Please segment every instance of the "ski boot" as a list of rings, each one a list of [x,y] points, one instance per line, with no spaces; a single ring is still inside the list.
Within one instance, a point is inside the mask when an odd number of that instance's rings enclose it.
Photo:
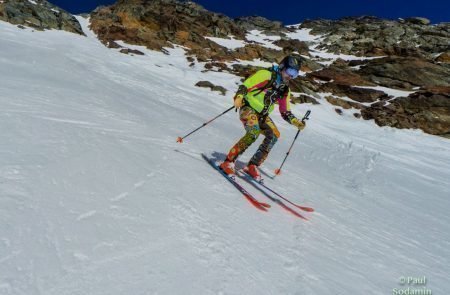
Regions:
[[[225,174],[230,175],[235,175],[235,167],[234,162],[233,162],[226,160],[224,162],[220,164],[220,168]]]
[[[260,173],[256,165],[252,164],[247,165],[249,166],[244,167],[243,171],[249,175],[254,179],[259,182],[262,180],[261,177]]]

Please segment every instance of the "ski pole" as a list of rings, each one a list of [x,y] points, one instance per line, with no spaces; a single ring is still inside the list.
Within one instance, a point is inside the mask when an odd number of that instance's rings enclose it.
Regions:
[[[281,173],[281,169],[283,166],[288,156],[289,155],[292,148],[300,132],[300,130],[298,130],[294,139],[281,165],[278,169],[275,169],[275,175],[280,175]],[[306,121],[304,120],[309,120],[309,116],[311,112],[312,111],[308,110],[302,119],[303,124]]]
[[[182,137],[178,137],[177,140],[177,142],[182,143],[184,138],[185,138],[207,125],[216,119],[228,112],[234,108],[236,107],[234,106],[231,107],[222,113],[218,115],[212,119],[204,123],[199,127],[192,131],[186,135]]]

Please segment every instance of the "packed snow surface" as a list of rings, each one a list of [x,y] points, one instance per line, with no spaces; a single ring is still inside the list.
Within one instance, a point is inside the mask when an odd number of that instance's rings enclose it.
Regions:
[[[286,33],[287,36],[292,39],[297,39],[301,41],[309,42],[313,42],[314,43],[319,41],[322,37],[323,36],[317,35],[312,35],[311,33],[312,29],[302,28],[303,29],[298,29],[293,32]],[[294,27],[298,25],[296,25],[291,26]]]
[[[293,112],[300,118],[308,108],[313,112],[306,128],[298,138],[280,176],[274,179],[266,176],[266,184],[294,202],[316,208],[314,213],[299,212],[310,220],[299,219],[274,203],[267,213],[256,210],[233,187],[201,158],[202,151],[220,159],[244,132],[235,111],[228,113],[178,144],[175,140],[227,109],[240,79],[227,73],[205,72],[201,63],[189,68],[183,48],[168,49],[170,55],[143,49],[145,56],[132,56],[104,47],[87,28],[87,21],[79,18],[88,37],[65,32],[24,30],[0,21],[0,294],[47,295],[91,294],[389,294],[395,289],[431,289],[434,294],[448,294],[450,287],[450,199],[450,145],[448,140],[415,130],[379,128],[371,121],[356,120],[350,112],[339,117],[323,98],[320,105],[294,105]],[[272,117],[283,134],[263,167],[269,177],[280,164],[297,132],[274,111]],[[229,90],[226,97],[193,85],[200,80],[208,80]],[[402,284],[401,277],[427,278],[426,286]],[[240,158],[242,166],[257,148],[255,144]],[[260,201],[271,201],[244,183]]]
[[[242,40],[234,39],[233,35],[229,37],[229,39],[213,37],[210,37],[208,36],[204,38],[206,38],[222,46],[232,50],[243,47],[246,45],[246,42]]]
[[[260,45],[267,48],[272,49],[279,50],[284,49],[274,44],[273,43],[273,42],[281,39],[280,36],[273,36],[265,35],[262,31],[256,30],[252,30],[247,33],[246,38],[247,40],[255,42]]]

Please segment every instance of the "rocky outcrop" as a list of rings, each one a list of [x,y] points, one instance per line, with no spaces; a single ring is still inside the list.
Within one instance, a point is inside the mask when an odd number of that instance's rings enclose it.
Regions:
[[[421,57],[431,59],[433,55],[449,50],[450,45],[448,41],[450,37],[450,23],[444,23],[432,26],[430,25],[428,20],[421,18],[412,18],[397,21],[380,19],[375,17],[367,16],[344,18],[338,21],[324,20],[312,20],[303,22],[301,27],[312,29],[311,33],[317,35],[324,35],[324,39],[320,47],[336,53],[352,54],[359,56],[388,56],[392,55]]]
[[[375,102],[379,100],[385,100],[390,97],[382,91],[372,89],[353,87],[354,86],[345,85],[334,83],[325,83],[320,86],[321,92],[328,92],[334,95],[342,97],[347,97],[358,102],[365,103],[370,103]]]
[[[412,24],[423,25],[428,25],[432,22],[429,19],[421,17],[410,17],[412,18],[408,18],[404,21]],[[403,24],[403,21],[399,21],[402,22]]]
[[[274,42],[273,43],[278,46],[281,47],[286,54],[289,54],[293,52],[297,52],[304,55],[309,55],[309,48],[306,42],[304,42],[297,40],[287,39],[283,38]]]
[[[446,52],[445,52],[439,55],[436,59],[437,62],[448,63],[450,64],[450,51]]]
[[[229,68],[227,64],[219,62],[206,62],[204,66],[206,70],[212,70],[217,69],[218,72],[221,72],[226,71],[231,72],[232,70],[233,69]]]
[[[391,88],[407,89],[408,90],[418,86],[446,86],[450,85],[450,68],[446,67],[421,59],[410,57],[407,58],[391,57],[376,59],[370,61],[359,70],[356,72],[363,78],[379,85]]]
[[[288,31],[278,22],[272,22],[260,17],[241,18],[235,21],[221,14],[210,12],[194,2],[171,0],[119,0],[116,4],[105,7],[100,7],[91,13],[91,28],[105,45],[112,47],[117,45],[113,41],[121,40],[127,43],[146,46],[150,49],[163,51],[163,47],[173,47],[173,44],[181,45],[189,48],[189,54],[197,57],[199,62],[214,61],[230,61],[238,59],[250,60],[259,58],[266,61],[273,62],[279,61],[288,53],[299,50],[307,55],[308,49],[302,42],[289,40],[280,41],[280,45],[285,50],[277,50],[268,48],[255,44],[249,44],[244,47],[231,50],[220,45],[206,38],[206,36],[224,38],[232,36],[236,39],[244,40],[247,32],[246,28],[263,30],[267,32],[275,32],[281,36],[283,31]]]
[[[212,92],[213,91],[217,91],[219,92],[223,95],[225,95],[227,91],[224,87],[215,85],[212,83],[208,81],[200,81],[196,83],[195,86],[200,87],[206,88],[210,88]]]
[[[231,35],[238,39],[244,39],[246,33],[229,18],[221,14],[209,12],[201,6],[192,2],[169,0],[119,0],[116,4],[106,7],[100,7],[91,13],[91,27],[98,36],[100,40],[106,44],[112,41],[121,40],[131,44],[144,45],[151,49],[160,50],[164,47],[172,47],[172,44],[177,44],[200,50],[210,48],[216,51],[222,51],[224,56],[227,50],[203,36],[227,38]]]
[[[48,30],[52,29],[63,30],[77,34],[84,35],[81,26],[74,16],[60,8],[44,0],[7,0],[3,1],[0,1],[0,20],[6,21],[16,25],[24,25],[39,30]]]
[[[145,55],[144,53],[140,51],[135,49],[124,48],[120,50],[121,53],[133,55]]]
[[[321,91],[319,91],[320,84],[316,83],[313,79],[307,77],[303,77],[301,76],[299,77],[290,81],[289,85],[292,92],[302,93],[303,94],[314,97],[314,98],[318,99],[322,98],[316,93]]]
[[[292,103],[301,103],[299,104],[306,103],[310,103],[315,105],[320,104],[315,98],[304,94],[302,94],[298,96],[293,95],[291,98]]]
[[[257,16],[251,16],[249,17],[240,17],[235,19],[236,24],[245,31],[258,30],[262,32],[267,35],[278,35],[282,34],[288,31],[281,22],[269,20],[263,17]]]
[[[450,86],[445,87],[434,87],[414,93],[407,97],[401,97],[396,99],[385,105],[373,105],[361,111],[362,115],[364,119],[374,119],[379,126],[389,126],[399,128],[418,128],[428,133],[443,136],[450,138]]]
[[[358,109],[364,109],[365,107],[364,105],[357,103],[332,96],[328,96],[324,98],[329,102],[329,103],[343,108],[344,109],[349,109],[353,108]]]
[[[233,59],[249,60],[258,59],[258,58],[270,62],[278,62],[283,58],[285,54],[281,51],[264,47],[255,44],[251,44],[244,47],[238,48],[232,52],[229,53],[229,56]]]
[[[325,68],[321,70],[309,73],[307,76],[315,79],[327,82],[333,81],[335,84],[353,86],[351,85],[370,86],[375,86],[376,84],[368,79],[366,79],[357,73],[347,68],[342,68],[334,66],[330,66],[332,67]]]

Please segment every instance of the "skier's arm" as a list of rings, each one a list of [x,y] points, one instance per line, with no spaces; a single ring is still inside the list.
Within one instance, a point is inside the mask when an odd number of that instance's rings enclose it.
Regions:
[[[290,90],[279,100],[278,105],[279,103],[279,111],[283,119],[289,123],[292,124],[291,120],[296,119],[296,117],[292,114],[290,106]]]
[[[236,93],[234,97],[234,105],[236,108],[240,108],[243,106],[243,102],[244,98],[248,91],[246,86],[242,85],[240,85],[237,92]]]
[[[291,124],[295,126],[300,130],[304,129],[305,125],[306,124],[297,118],[295,116],[291,111],[290,104],[290,89],[286,95],[279,101],[279,110],[281,115],[284,120]]]

